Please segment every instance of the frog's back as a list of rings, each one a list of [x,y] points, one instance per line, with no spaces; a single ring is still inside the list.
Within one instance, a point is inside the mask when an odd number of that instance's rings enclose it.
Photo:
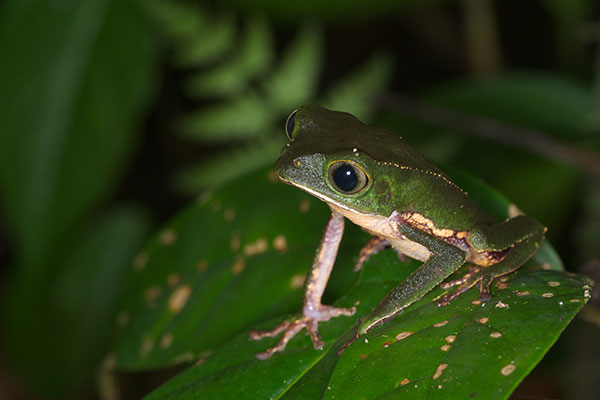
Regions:
[[[393,209],[381,210],[388,215],[392,211],[410,213],[416,213],[436,222],[438,226],[458,230],[467,230],[475,225],[493,223],[492,218],[473,201],[450,177],[428,160],[424,156],[397,134],[382,128],[367,127],[367,131],[355,134],[369,134],[369,140],[362,143],[360,150],[369,155],[373,163],[371,169],[376,171],[373,186],[379,196],[388,196],[387,201],[381,203],[391,205]]]
[[[475,203],[443,172],[397,134],[384,128],[366,126],[355,117],[348,113],[332,111],[316,106],[309,105],[301,108],[303,114],[296,122],[300,127],[300,133],[294,139],[294,146],[281,155],[290,159],[283,164],[290,164],[291,160],[306,155],[319,153],[326,159],[349,159],[364,165],[371,179],[373,179],[371,193],[366,193],[363,199],[355,198],[339,198],[351,204],[358,210],[363,209],[367,212],[373,212],[375,207],[378,215],[388,216],[394,211],[401,213],[415,213],[434,221],[441,227],[457,230],[467,230],[473,226],[492,222],[491,217]]]

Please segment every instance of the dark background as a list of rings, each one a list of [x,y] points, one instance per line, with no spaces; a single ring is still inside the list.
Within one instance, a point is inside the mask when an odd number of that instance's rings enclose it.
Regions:
[[[0,284],[2,308],[0,328],[0,398],[97,398],[95,373],[110,344],[115,313],[124,290],[125,268],[150,234],[204,191],[226,183],[239,175],[274,163],[287,111],[270,114],[268,133],[211,136],[208,128],[193,130],[186,121],[257,90],[281,60],[292,59],[288,50],[302,29],[315,29],[322,49],[309,101],[320,102],[334,83],[360,69],[371,58],[381,54],[388,66],[377,83],[365,84],[363,114],[366,121],[398,131],[435,162],[464,168],[497,188],[523,209],[549,227],[548,236],[569,270],[597,277],[600,253],[600,124],[598,50],[600,38],[600,3],[591,0],[333,1],[271,1],[176,2],[201,13],[215,33],[223,15],[232,17],[234,30],[228,49],[201,60],[188,57],[193,29],[185,30],[189,20],[146,1],[120,0],[64,1],[14,0],[0,4]],[[543,361],[514,393],[514,398],[594,398],[599,378],[598,318],[591,306],[571,325]],[[263,18],[274,46],[269,67],[246,73],[237,89],[194,91],[192,80],[235,65],[253,18]],[[137,398],[159,384],[174,371],[119,374],[124,398]],[[258,141],[275,143],[252,149],[254,157],[238,157],[224,169],[221,157],[244,151]],[[202,43],[217,41],[210,35],[194,39]],[[268,101],[258,102],[263,109],[272,110]],[[231,113],[232,120],[246,115]],[[289,91],[295,90],[292,74]]]

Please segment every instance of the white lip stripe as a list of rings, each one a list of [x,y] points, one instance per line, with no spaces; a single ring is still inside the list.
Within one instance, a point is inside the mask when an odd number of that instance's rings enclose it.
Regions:
[[[332,203],[338,207],[350,212],[364,216],[371,216],[375,214],[369,213],[362,213],[356,210],[351,208],[344,204],[325,196],[320,193],[308,188],[301,186],[289,181],[283,181],[288,183],[305,191],[316,197],[321,200],[327,203]]]

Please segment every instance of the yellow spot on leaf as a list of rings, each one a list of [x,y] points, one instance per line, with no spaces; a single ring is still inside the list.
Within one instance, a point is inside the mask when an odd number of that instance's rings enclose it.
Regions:
[[[144,251],[142,251],[137,254],[134,258],[133,262],[133,266],[134,270],[139,271],[143,270],[147,263],[148,259],[148,253]]]
[[[168,276],[167,281],[168,286],[172,288],[176,286],[180,281],[180,277],[178,274],[174,273],[173,273]]]
[[[448,364],[442,363],[440,364],[439,364],[434,374],[432,379],[437,379],[441,376],[443,372],[448,366]]]
[[[246,266],[246,261],[244,258],[240,257],[236,260],[236,261],[232,267],[232,272],[234,275],[238,275],[243,271]]]
[[[283,253],[283,252],[287,251],[288,247],[287,241],[285,236],[283,235],[279,235],[274,238],[273,243],[273,248],[279,252]]]
[[[176,364],[185,362],[189,362],[195,359],[194,354],[195,353],[190,352],[186,352],[178,355],[173,358],[173,362]]]
[[[482,324],[487,324],[485,323],[489,322],[489,318],[485,317],[482,318],[477,321]]]
[[[153,286],[149,288],[144,292],[144,299],[147,305],[152,305],[160,295],[161,293],[161,288],[158,286]]]
[[[145,357],[151,352],[154,347],[154,343],[152,339],[150,337],[146,337],[143,341],[141,346],[139,350],[139,353],[141,357]]]
[[[224,212],[224,217],[225,221],[229,222],[233,221],[233,220],[235,216],[235,210],[231,208],[227,208]]]
[[[518,296],[526,296],[532,294],[528,291],[522,291],[522,292],[518,290],[515,290],[514,293]]]
[[[575,298],[570,300],[571,303],[575,303],[580,302],[580,299]]]
[[[548,286],[552,287],[556,287],[560,285],[560,282],[555,281],[547,282]]]
[[[310,207],[310,201],[308,200],[302,200],[300,204],[299,209],[301,213],[306,213],[309,211]]]
[[[542,294],[542,297],[547,298],[555,297],[554,296],[554,294],[549,292],[547,293]]]
[[[168,246],[166,245],[171,245],[176,241],[177,237],[177,235],[175,231],[171,229],[166,229],[160,234],[159,238],[159,242],[163,245]]]
[[[499,332],[497,331],[492,333],[491,332],[490,337],[494,338],[498,338],[502,336],[503,335]]]
[[[434,324],[433,327],[437,328],[440,327],[445,326],[448,322],[448,320],[444,320]]]
[[[169,299],[168,304],[169,308],[171,312],[176,313],[180,312],[187,302],[191,293],[191,287],[188,285],[181,285],[172,293]]]
[[[511,374],[515,371],[516,367],[514,364],[509,364],[507,365],[501,369],[501,374],[505,376],[507,376]]]
[[[233,232],[230,242],[230,247],[232,251],[236,252],[240,249],[241,243],[240,239],[239,232]]]
[[[299,274],[292,276],[292,277],[290,281],[290,287],[293,289],[298,289],[302,288],[305,282],[306,276],[303,274]]]
[[[456,339],[456,335],[450,335],[446,337],[445,340],[448,343],[453,343]]]
[[[171,346],[173,340],[173,336],[171,333],[167,333],[163,335],[160,341],[160,347],[164,349],[165,349]]]
[[[444,351],[448,351],[451,347],[450,344],[444,344],[446,345],[442,345],[440,348],[440,350]]]
[[[473,300],[471,303],[474,305],[480,305],[482,302],[480,300],[476,299],[477,300]]]
[[[208,265],[207,261],[203,260],[201,260],[197,262],[196,267],[199,272],[203,272],[207,270],[208,269]]]
[[[396,335],[395,338],[398,341],[402,340],[414,334],[414,332],[409,331],[405,331]]]
[[[268,244],[266,239],[264,238],[259,238],[258,240],[252,243],[249,243],[244,246],[244,253],[248,256],[259,254],[266,252],[268,248]]]
[[[400,380],[400,385],[403,386],[408,384],[409,382],[410,384],[410,380],[407,378],[403,379],[401,382]]]

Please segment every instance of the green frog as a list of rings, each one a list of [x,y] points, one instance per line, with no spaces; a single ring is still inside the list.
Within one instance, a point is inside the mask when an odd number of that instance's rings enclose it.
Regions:
[[[397,315],[439,284],[444,290],[454,288],[438,300],[437,304],[442,307],[474,286],[478,285],[480,301],[491,300],[490,285],[493,279],[516,270],[535,254],[543,240],[546,228],[531,217],[521,215],[497,223],[443,172],[396,134],[383,128],[366,126],[351,114],[329,110],[316,105],[306,105],[291,113],[285,125],[290,142],[283,149],[274,171],[283,182],[300,188],[328,204],[332,214],[313,260],[305,286],[303,309],[299,316],[283,322],[270,331],[252,331],[249,336],[252,340],[283,335],[277,345],[255,356],[260,359],[265,359],[284,349],[291,338],[305,327],[316,350],[325,346],[318,332],[318,323],[339,316],[352,316],[356,308],[339,308],[322,304],[321,299],[334,264],[346,218],[374,236],[360,252],[356,269],[360,269],[369,257],[387,247],[392,247],[398,254],[421,261],[422,265],[396,287],[368,314],[358,322],[353,340]],[[466,262],[470,270],[459,279],[443,282]]]

